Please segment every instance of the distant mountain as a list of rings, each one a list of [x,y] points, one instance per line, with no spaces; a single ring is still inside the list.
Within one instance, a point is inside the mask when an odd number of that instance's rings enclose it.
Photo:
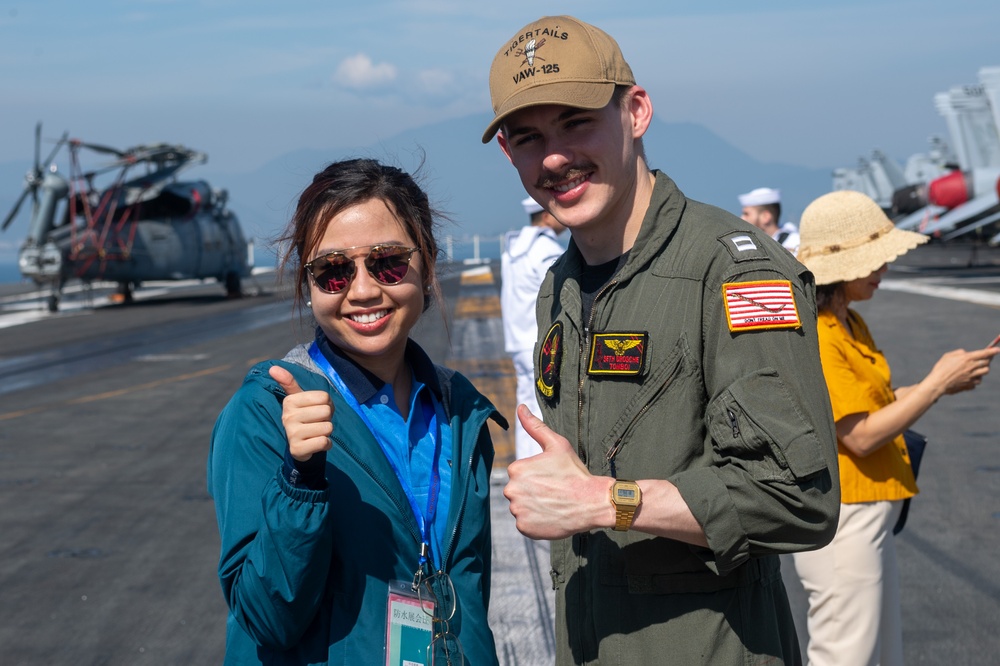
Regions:
[[[525,223],[520,201],[525,195],[516,173],[496,144],[482,145],[478,139],[491,117],[485,114],[429,125],[394,136],[378,145],[338,151],[298,150],[271,161],[253,173],[215,175],[212,182],[227,183],[233,208],[258,236],[274,235],[291,215],[297,196],[314,173],[333,160],[354,156],[372,157],[389,161],[412,171],[418,165],[423,150],[425,184],[434,203],[448,212],[456,224],[443,229],[457,236],[481,235],[494,236]],[[795,221],[811,200],[831,190],[831,170],[759,162],[695,123],[667,123],[656,120],[644,139],[649,164],[668,173],[688,196],[739,213],[737,195],[763,185],[782,189],[784,218]]]
[[[805,207],[816,198],[832,190],[832,168],[815,169],[779,163],[762,163],[735,148],[701,125],[690,123],[659,123],[655,122],[645,137],[646,154],[651,167],[661,169],[673,178],[688,197],[726,209],[738,215],[741,211],[737,196],[758,187],[779,188],[782,193],[782,220],[797,223]]]
[[[280,232],[293,212],[298,195],[315,173],[331,161],[353,156],[373,157],[413,171],[424,156],[423,182],[436,206],[446,211],[454,222],[441,230],[458,237],[479,235],[495,237],[526,222],[519,203],[525,194],[516,173],[496,144],[481,145],[479,137],[492,116],[481,114],[433,124],[399,134],[376,145],[344,150],[301,149],[288,153],[249,173],[225,173],[211,170],[211,162],[184,175],[208,180],[213,186],[228,188],[230,205],[242,221],[248,233],[258,239],[259,261],[267,261],[266,244]],[[763,185],[782,189],[784,218],[795,222],[809,201],[831,190],[831,169],[812,169],[789,165],[760,163],[695,123],[668,123],[655,119],[644,140],[649,164],[668,173],[688,196],[739,213],[737,195]],[[28,163],[0,163],[0,219],[6,215],[21,189]],[[5,261],[11,246],[17,247],[26,233],[28,201],[17,220],[0,238],[0,261]],[[492,245],[484,245],[483,254],[495,256]]]

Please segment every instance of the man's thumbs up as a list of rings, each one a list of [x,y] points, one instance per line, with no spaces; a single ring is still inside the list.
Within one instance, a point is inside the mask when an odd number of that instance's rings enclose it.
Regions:
[[[516,520],[516,527],[522,534],[534,539],[558,539],[591,529],[593,523],[589,522],[595,514],[609,512],[608,489],[610,482],[591,475],[568,440],[554,431],[534,415],[523,404],[518,407],[517,416],[528,434],[542,447],[542,453],[513,462],[508,467],[509,481],[503,492],[510,503],[510,510]]]
[[[553,431],[541,419],[534,415],[526,405],[522,404],[517,407],[517,417],[527,433],[538,443],[544,453],[550,450],[565,448],[572,452],[572,448],[567,440]]]

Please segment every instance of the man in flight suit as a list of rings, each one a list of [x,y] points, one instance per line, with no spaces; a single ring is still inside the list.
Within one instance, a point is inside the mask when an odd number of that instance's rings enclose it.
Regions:
[[[490,87],[495,117],[482,137],[487,144],[495,134],[529,194],[571,231],[570,249],[550,269],[537,301],[539,348],[535,376],[544,423],[520,405],[517,415],[544,453],[510,464],[506,493],[519,530],[533,539],[552,539],[552,575],[557,597],[557,664],[792,664],[802,662],[779,569],[778,554],[821,547],[833,538],[839,509],[835,433],[817,348],[813,277],[792,256],[727,212],[686,198],[668,176],[648,168],[641,141],[652,119],[652,105],[611,36],[570,16],[544,17],[511,34],[492,62]]]

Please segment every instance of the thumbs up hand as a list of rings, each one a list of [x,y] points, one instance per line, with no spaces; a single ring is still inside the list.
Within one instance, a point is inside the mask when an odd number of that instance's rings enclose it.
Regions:
[[[544,453],[548,451],[557,452],[567,451],[576,455],[570,442],[547,426],[542,420],[533,414],[527,406],[522,404],[517,407],[517,416],[525,430],[539,445]]]
[[[286,396],[282,402],[282,420],[292,457],[300,461],[306,461],[315,453],[329,450],[332,446],[331,436],[333,432],[332,417],[335,410],[330,396],[325,390],[303,391],[290,372],[279,366],[272,366],[269,370],[269,375],[285,390]]]
[[[517,415],[526,432],[542,447],[542,453],[510,464],[508,470],[510,479],[503,493],[510,503],[510,510],[516,520],[517,530],[532,539],[559,539],[600,526],[613,516],[609,495],[612,479],[603,477],[595,477],[587,469],[568,440],[551,429],[524,405],[519,405]]]

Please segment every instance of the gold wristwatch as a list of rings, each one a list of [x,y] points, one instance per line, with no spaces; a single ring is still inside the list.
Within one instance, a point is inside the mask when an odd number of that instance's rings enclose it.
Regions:
[[[636,482],[624,480],[615,480],[610,490],[610,500],[616,512],[616,523],[613,529],[617,531],[627,531],[631,526],[635,513],[641,502],[641,490]]]

